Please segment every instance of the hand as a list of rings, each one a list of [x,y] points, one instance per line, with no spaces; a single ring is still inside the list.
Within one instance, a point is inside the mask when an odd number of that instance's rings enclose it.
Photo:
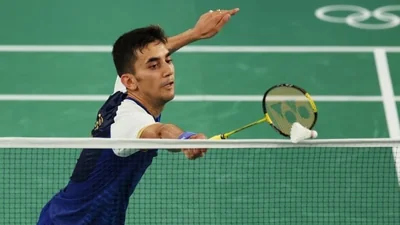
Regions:
[[[209,12],[205,13],[200,17],[195,26],[193,29],[194,34],[197,39],[204,39],[212,37],[218,33],[226,23],[230,20],[231,16],[235,15],[239,10],[239,8],[234,8],[236,9],[226,10],[214,10],[216,11],[210,10]]]
[[[182,151],[188,159],[192,160],[196,159],[200,157],[203,157],[207,151],[207,149],[182,149]],[[206,139],[206,136],[203,134],[196,134],[192,136],[191,135],[190,139]]]

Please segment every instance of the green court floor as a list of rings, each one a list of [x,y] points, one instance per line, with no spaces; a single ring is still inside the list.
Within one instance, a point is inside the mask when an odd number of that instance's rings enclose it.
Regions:
[[[333,148],[329,149],[308,149],[301,152],[251,149],[244,151],[210,152],[208,157],[192,163],[176,155],[161,153],[133,196],[128,213],[128,224],[277,224],[397,224],[400,220],[400,191],[395,172],[392,149],[368,149],[362,150]],[[261,101],[235,101],[234,97],[261,96],[266,89],[278,83],[292,83],[304,87],[313,96],[318,96],[319,118],[316,127],[320,138],[392,138],[388,128],[385,110],[379,78],[374,52],[268,52],[183,52],[174,53],[177,96],[187,95],[192,96],[231,96],[234,100],[220,101],[172,101],[166,108],[162,118],[163,122],[174,123],[188,130],[204,133],[209,136],[236,128],[262,116]],[[121,33],[133,28],[154,23],[162,25],[170,36],[193,26],[200,15],[210,9],[238,7],[242,9],[216,37],[194,43],[193,46],[251,46],[255,49],[264,46],[349,46],[400,46],[400,26],[377,30],[357,29],[346,24],[328,23],[315,17],[314,12],[322,6],[343,4],[335,0],[316,1],[272,2],[256,0],[192,1],[177,0],[169,1],[83,1],[56,2],[45,0],[39,2],[9,2],[0,8],[1,46],[27,45],[91,45],[110,46]],[[106,96],[112,93],[116,76],[110,52],[10,51],[0,50],[0,93],[1,123],[0,136],[53,137],[89,137],[101,100],[68,101],[54,100],[26,100],[23,96],[30,95],[61,96]],[[66,184],[80,150],[14,150],[0,150],[0,218],[0,224],[34,224],[41,208],[53,194]],[[395,100],[400,101],[400,51],[386,53]],[[282,139],[267,125],[261,125],[237,134],[234,138],[255,139]],[[346,3],[372,10],[379,7],[400,4],[393,0],[354,0]],[[7,99],[7,95],[21,96],[18,100]],[[346,12],[337,12],[330,15],[347,16]],[[365,22],[377,24],[382,21],[372,19]],[[345,100],[359,96],[362,100]],[[329,96],[341,99],[330,101]],[[400,15],[400,11],[393,11],[393,15]],[[397,112],[400,105],[396,102]]]

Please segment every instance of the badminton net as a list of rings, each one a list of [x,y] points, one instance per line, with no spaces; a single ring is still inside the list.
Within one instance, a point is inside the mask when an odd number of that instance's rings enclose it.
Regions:
[[[350,224],[400,224],[399,145],[399,140],[377,139],[315,140],[294,144],[287,141],[271,140],[224,140],[220,141],[202,140],[122,140],[78,138],[2,138],[0,142],[0,224],[35,224],[42,208],[52,196],[65,186],[73,170],[82,148],[100,148],[133,147],[143,149],[159,149],[158,153],[131,197],[126,218],[126,224],[160,224],[175,225],[214,224],[218,225],[233,224],[289,224],[293,225]],[[182,153],[172,153],[163,149],[195,148],[200,147],[209,149],[205,157],[188,161]]]

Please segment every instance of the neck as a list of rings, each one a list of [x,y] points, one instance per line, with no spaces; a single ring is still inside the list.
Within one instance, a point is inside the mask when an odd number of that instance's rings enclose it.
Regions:
[[[137,93],[133,93],[129,91],[128,92],[128,97],[135,99],[137,101],[143,105],[150,114],[154,117],[159,117],[164,107],[164,104],[160,104],[155,102],[154,100],[152,101],[144,96]]]

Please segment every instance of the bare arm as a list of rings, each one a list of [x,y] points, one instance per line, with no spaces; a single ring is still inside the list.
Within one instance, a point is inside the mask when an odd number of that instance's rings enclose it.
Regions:
[[[226,23],[230,20],[231,16],[235,15],[240,9],[236,8],[235,9],[227,10],[214,11],[205,13],[201,16],[194,27],[179,34],[168,38],[167,48],[173,53],[178,50],[184,46],[201,39],[211,38],[219,32]]]
[[[144,128],[140,135],[140,138],[146,138],[165,139],[178,139],[179,137],[184,131],[176,125],[170,124],[169,124],[156,123],[151,125]]]
[[[169,124],[155,123],[144,128],[140,134],[140,138],[144,138],[167,139],[207,139],[203,134],[196,134],[188,132],[184,132],[182,129],[175,125]],[[205,149],[182,149],[183,153],[185,154],[188,159],[195,159],[204,156],[207,150]],[[175,152],[180,152],[181,150],[174,149],[168,151]]]
[[[171,52],[172,53],[173,53],[178,50],[184,46],[196,41],[199,40],[199,39],[193,31],[193,29],[189,29],[184,32],[174,36],[168,38],[167,47]]]

